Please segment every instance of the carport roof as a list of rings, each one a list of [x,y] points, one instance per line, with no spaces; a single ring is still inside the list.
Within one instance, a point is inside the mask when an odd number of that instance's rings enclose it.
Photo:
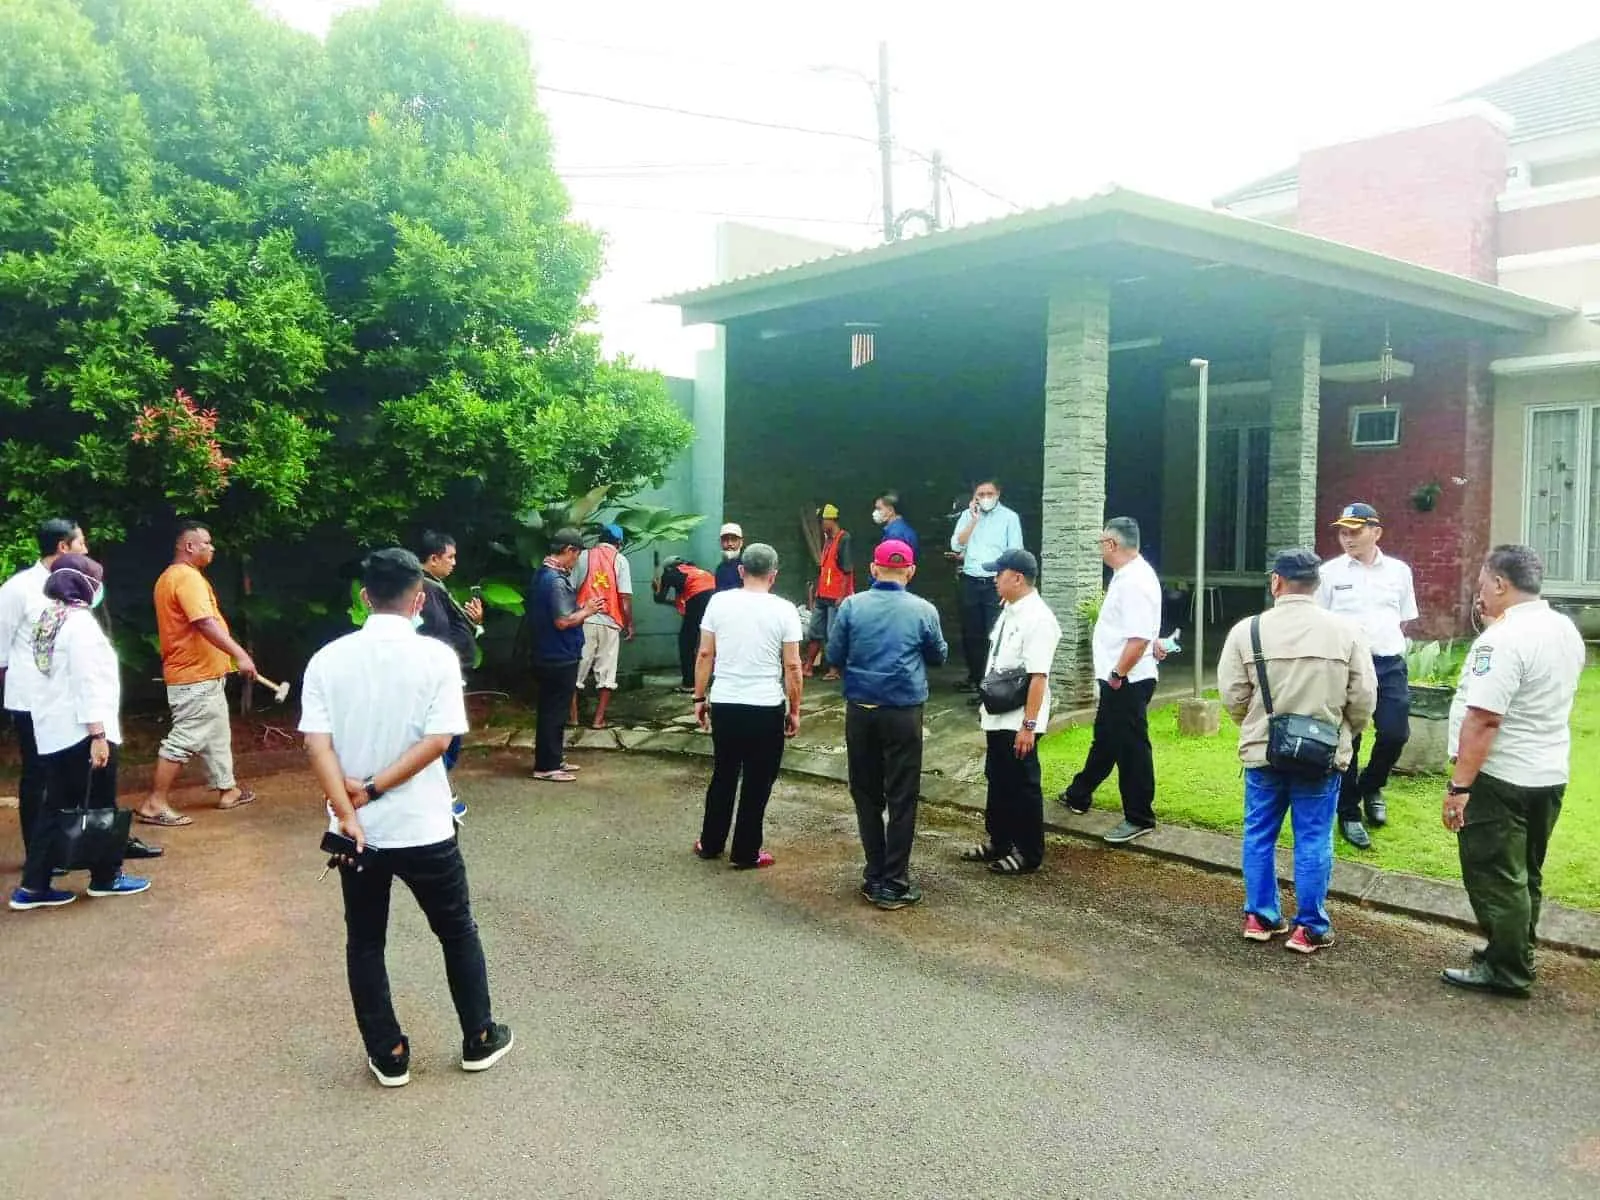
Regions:
[[[854,252],[835,255],[661,298],[658,303],[680,307],[685,324],[717,323],[871,291],[951,277],[969,269],[1038,264],[1041,258],[1121,244],[1241,268],[1255,273],[1369,297],[1505,331],[1531,332],[1572,313],[1569,309],[1477,281],[1237,215],[1174,202],[1117,187],[1078,200]]]

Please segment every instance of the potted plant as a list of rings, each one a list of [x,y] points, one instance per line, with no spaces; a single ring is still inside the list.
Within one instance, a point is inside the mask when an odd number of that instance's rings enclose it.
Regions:
[[[1434,510],[1443,491],[1442,484],[1435,480],[1418,486],[1412,493],[1410,498],[1413,506],[1418,512],[1429,512]]]
[[[1395,769],[1406,773],[1444,772],[1448,765],[1448,728],[1451,703],[1468,648],[1466,644],[1453,641],[1408,642],[1405,656],[1410,704],[1409,739]]]

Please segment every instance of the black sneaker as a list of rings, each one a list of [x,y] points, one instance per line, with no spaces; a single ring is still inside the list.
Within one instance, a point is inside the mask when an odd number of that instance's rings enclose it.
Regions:
[[[487,1070],[496,1064],[514,1045],[514,1035],[507,1025],[492,1023],[475,1037],[464,1040],[461,1066],[463,1070],[476,1072]]]
[[[1092,798],[1078,798],[1071,795],[1070,790],[1063,790],[1058,797],[1058,802],[1074,814],[1083,815],[1090,811]]]
[[[922,891],[913,883],[903,890],[892,890],[888,888],[879,888],[869,896],[872,903],[879,908],[888,911],[895,910],[919,903],[922,898]]]
[[[409,1083],[409,1045],[408,1040],[401,1038],[401,1050],[399,1054],[387,1054],[368,1058],[369,1069],[382,1086],[392,1088],[404,1086]]]

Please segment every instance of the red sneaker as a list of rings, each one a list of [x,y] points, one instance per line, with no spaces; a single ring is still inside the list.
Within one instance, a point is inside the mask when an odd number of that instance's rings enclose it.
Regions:
[[[1270,925],[1256,914],[1246,913],[1241,934],[1245,939],[1260,942],[1267,942],[1272,938],[1289,932],[1289,924],[1281,918],[1275,925]]]
[[[734,862],[730,864],[736,869],[755,869],[769,867],[775,863],[775,859],[772,854],[763,850],[759,852],[757,858],[754,862],[744,863]]]
[[[1304,926],[1296,926],[1285,945],[1286,949],[1299,953],[1309,955],[1334,943],[1334,936],[1331,930],[1325,934],[1318,935],[1310,933]]]

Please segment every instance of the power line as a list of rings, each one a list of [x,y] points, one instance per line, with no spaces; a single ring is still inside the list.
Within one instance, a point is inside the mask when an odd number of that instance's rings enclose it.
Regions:
[[[772,130],[836,138],[877,146],[877,139],[867,135],[762,120],[726,114],[702,111],[580,90],[541,85],[538,91],[587,99],[699,119],[711,120]]]
[[[944,170],[945,174],[968,185],[983,194],[1012,208],[1020,211],[1025,207],[1017,202],[999,194],[945,165]]]
[[[575,202],[574,208],[600,208],[668,214],[719,217],[727,219],[763,220],[877,228],[877,222],[844,218],[834,218],[785,214],[752,213],[690,208],[678,208],[605,202],[591,202],[579,200]]]
[[[789,65],[762,64],[747,61],[739,62],[702,56],[694,53],[625,46],[566,37],[533,34],[535,47],[543,43],[553,43],[678,63],[689,63],[714,67],[749,75],[759,75],[767,79],[775,74],[819,84],[840,85],[851,81],[816,68],[805,68]]]

